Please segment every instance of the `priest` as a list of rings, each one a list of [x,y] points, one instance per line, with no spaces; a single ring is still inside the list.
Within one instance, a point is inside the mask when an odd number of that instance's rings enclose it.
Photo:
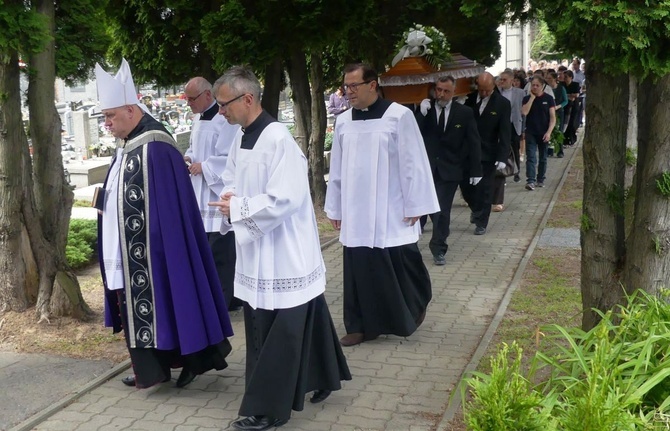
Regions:
[[[241,308],[233,296],[235,260],[235,244],[233,231],[226,235],[220,233],[222,214],[214,208],[208,206],[209,202],[217,199],[224,185],[220,177],[225,169],[230,148],[240,126],[229,124],[224,117],[218,114],[218,106],[215,102],[211,83],[202,77],[194,77],[185,85],[184,92],[188,105],[196,116],[193,120],[189,146],[184,155],[184,159],[188,166],[191,180],[214,259],[219,278],[229,310]]]
[[[243,301],[246,339],[246,386],[239,412],[243,417],[233,422],[233,427],[239,430],[263,430],[283,425],[290,419],[291,410],[302,411],[306,392],[314,391],[310,401],[316,403],[325,400],[333,391],[341,388],[341,380],[350,380],[351,376],[337,337],[325,299],[325,266],[320,249],[317,225],[308,185],[307,160],[287,128],[262,109],[260,102],[261,85],[251,70],[244,67],[233,67],[215,82],[214,89],[220,112],[230,123],[243,126],[231,149],[223,179],[225,186],[220,201],[212,202],[223,213],[222,234],[234,228],[237,247],[237,256],[234,292]]]
[[[325,210],[333,226],[340,231],[340,240],[344,246],[344,302],[343,306],[344,322],[347,333],[340,341],[343,346],[352,346],[385,334],[410,336],[423,321],[432,294],[430,278],[417,244],[421,228],[416,222],[420,216],[440,211],[429,163],[421,134],[413,114],[409,109],[397,103],[382,99],[378,94],[378,77],[376,71],[366,64],[354,64],[346,67],[344,73],[344,87],[352,108],[340,115],[335,126]]]
[[[100,106],[106,126],[119,141],[112,163],[102,189],[97,194],[100,264],[105,293],[105,324],[118,332],[123,329],[132,364],[134,374],[123,379],[124,385],[146,388],[171,379],[171,367],[183,367],[176,385],[182,388],[198,375],[212,369],[222,370],[227,366],[225,358],[232,349],[227,338],[233,335],[225,302],[186,166],[173,138],[160,123],[148,114],[138,100],[128,63],[124,59],[117,74],[113,77],[96,64],[96,77]]]

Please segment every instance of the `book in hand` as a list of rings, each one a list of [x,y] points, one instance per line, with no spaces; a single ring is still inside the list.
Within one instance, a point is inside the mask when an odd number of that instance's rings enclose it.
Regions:
[[[100,187],[96,187],[94,193],[92,201],[91,206],[101,211],[104,209],[105,197],[105,189]]]

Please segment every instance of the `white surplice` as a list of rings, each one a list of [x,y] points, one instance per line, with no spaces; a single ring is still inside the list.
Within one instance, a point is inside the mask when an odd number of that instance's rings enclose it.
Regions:
[[[393,247],[417,242],[421,233],[418,221],[413,227],[403,219],[435,213],[440,210],[429,163],[422,136],[412,112],[400,104],[392,103],[380,119],[352,120],[352,110],[346,111],[339,116],[335,127],[325,208],[328,217],[333,220],[341,220],[340,242],[347,247],[371,247],[382,248]]]
[[[125,281],[123,271],[123,263],[121,253],[120,233],[118,219],[118,192],[121,173],[122,170],[123,148],[117,148],[113,162],[110,168],[104,191],[104,204],[102,216],[102,239],[103,249],[102,249],[105,278],[108,290],[119,290],[125,288]]]
[[[193,121],[191,132],[190,145],[184,155],[191,157],[192,162],[202,164],[202,175],[191,175],[191,180],[194,190],[206,232],[219,232],[222,220],[222,213],[214,208],[208,206],[208,202],[218,201],[220,193],[224,186],[221,175],[225,169],[229,151],[236,134],[241,127],[232,125],[221,115],[216,115],[210,120],[206,121],[200,120],[200,113]]]
[[[234,193],[230,207],[230,223],[225,219],[220,230],[224,234],[233,227],[235,232],[237,258],[234,291],[235,296],[248,303],[253,308],[269,310],[291,308],[308,302],[325,291],[325,265],[322,258],[315,215],[309,191],[306,158],[286,127],[276,121],[265,128],[252,149],[241,149],[242,132],[238,133],[230,153],[223,179],[225,186],[222,195],[229,191]]]

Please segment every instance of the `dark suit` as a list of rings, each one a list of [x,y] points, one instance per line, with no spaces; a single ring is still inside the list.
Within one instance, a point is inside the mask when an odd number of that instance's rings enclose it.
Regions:
[[[424,117],[419,111],[416,116],[419,127],[423,136],[440,206],[440,212],[431,217],[433,221],[433,232],[429,245],[431,252],[435,255],[442,253],[446,254],[448,248],[446,241],[449,234],[451,208],[456,190],[461,181],[468,178],[466,174],[477,177],[481,176],[481,145],[474,116],[472,110],[456,102],[452,102],[444,131],[438,127],[438,114],[433,100],[430,109]]]
[[[481,142],[482,181],[476,186],[470,185],[468,181],[461,181],[461,188],[463,192],[463,196],[473,213],[475,224],[479,227],[487,227],[491,209],[495,171],[495,161],[506,163],[510,150],[511,125],[510,121],[511,113],[511,103],[503,96],[496,89],[492,93],[481,115],[477,103],[478,92],[473,92],[468,95],[465,105],[471,107],[474,113]]]

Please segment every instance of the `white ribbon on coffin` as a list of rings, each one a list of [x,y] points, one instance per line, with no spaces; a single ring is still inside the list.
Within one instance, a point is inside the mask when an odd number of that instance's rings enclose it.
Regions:
[[[419,57],[426,54],[427,47],[426,45],[432,42],[431,38],[427,36],[425,32],[418,30],[414,30],[408,33],[406,40],[406,44],[402,47],[398,53],[393,59],[392,66],[394,66],[401,60],[408,57]]]

